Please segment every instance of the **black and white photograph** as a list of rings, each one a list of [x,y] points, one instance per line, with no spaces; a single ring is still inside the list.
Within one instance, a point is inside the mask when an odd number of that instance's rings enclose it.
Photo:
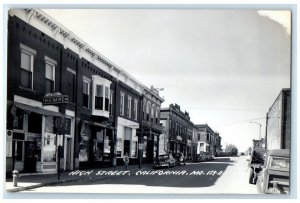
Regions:
[[[295,89],[293,85],[293,24],[295,13],[291,6],[281,5],[269,9],[263,6],[211,8],[203,6],[188,7],[164,6],[159,7],[143,6],[131,7],[105,6],[24,6],[9,6],[4,14],[7,41],[3,44],[6,49],[5,76],[5,118],[3,144],[5,151],[3,155],[4,190],[11,198],[15,195],[56,194],[140,194],[155,195],[159,194],[202,195],[244,195],[289,197],[292,188],[291,175],[293,137],[297,135],[293,130],[292,114],[295,107],[292,100]]]

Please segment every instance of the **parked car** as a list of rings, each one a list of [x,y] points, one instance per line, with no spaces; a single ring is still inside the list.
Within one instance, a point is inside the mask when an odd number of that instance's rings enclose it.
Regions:
[[[289,150],[285,149],[279,149],[275,150],[270,150],[267,154],[264,165],[261,172],[258,175],[256,185],[259,193],[270,193],[285,194],[289,193],[289,171],[290,155]]]
[[[172,154],[165,154],[163,155],[159,155],[158,158],[155,159],[154,162],[153,168],[161,168],[165,167],[170,168],[168,167],[174,166],[176,165],[176,161],[173,157]]]
[[[185,165],[186,164],[185,161],[186,161],[184,156],[183,153],[174,153],[172,154],[174,158],[176,161],[176,165],[177,165],[181,166],[179,165]]]
[[[208,158],[208,153],[204,152],[200,152],[200,154],[198,154],[194,160],[194,162],[203,162],[208,161],[209,157]]]

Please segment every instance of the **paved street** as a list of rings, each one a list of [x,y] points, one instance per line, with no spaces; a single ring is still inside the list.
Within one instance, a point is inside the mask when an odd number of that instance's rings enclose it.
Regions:
[[[223,158],[217,158],[213,161],[196,163],[187,163],[186,166],[178,166],[168,169],[154,170],[150,168],[146,168],[142,170],[136,170],[128,172],[121,171],[117,171],[112,168],[108,169],[95,170],[88,174],[80,174],[86,177],[83,181],[72,182],[57,186],[49,186],[23,191],[27,193],[37,192],[74,193],[131,193],[174,193],[199,194],[257,194],[255,185],[248,184],[248,171],[247,162],[245,157],[225,157]],[[102,178],[98,180],[93,178],[97,176]]]

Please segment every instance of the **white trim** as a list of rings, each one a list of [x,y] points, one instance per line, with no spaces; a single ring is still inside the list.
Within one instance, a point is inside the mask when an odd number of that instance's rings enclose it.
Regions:
[[[66,116],[75,117],[75,112],[70,110],[66,109]]]
[[[45,61],[47,61],[55,65],[56,66],[57,66],[57,62],[49,57],[47,56],[45,56]]]
[[[92,94],[92,115],[94,115],[106,117],[108,118],[109,116],[109,108],[107,112],[105,109],[105,87],[108,88],[108,92],[109,94],[110,90],[111,81],[108,80],[97,75],[93,75],[92,78],[93,83]],[[102,90],[103,96],[102,94],[103,102],[102,110],[96,109],[95,106],[95,100],[97,85],[102,86]]]
[[[76,75],[76,71],[68,67],[67,68],[66,70],[71,73],[75,75]]]
[[[20,44],[20,49],[26,51],[24,52],[28,52],[30,54],[36,55],[36,50],[33,49],[21,43]]]

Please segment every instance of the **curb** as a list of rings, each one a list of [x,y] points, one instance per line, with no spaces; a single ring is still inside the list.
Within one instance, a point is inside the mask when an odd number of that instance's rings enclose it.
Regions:
[[[48,186],[52,186],[66,183],[73,182],[77,182],[89,180],[90,181],[106,180],[112,177],[113,176],[109,176],[100,178],[102,176],[99,176],[99,178],[92,177],[88,178],[83,178],[85,177],[74,179],[67,180],[51,181],[53,182],[40,183],[33,185],[21,187],[12,188],[10,189],[6,189],[7,192],[17,192],[21,191],[28,190],[41,187]],[[135,171],[134,169],[133,171]]]

